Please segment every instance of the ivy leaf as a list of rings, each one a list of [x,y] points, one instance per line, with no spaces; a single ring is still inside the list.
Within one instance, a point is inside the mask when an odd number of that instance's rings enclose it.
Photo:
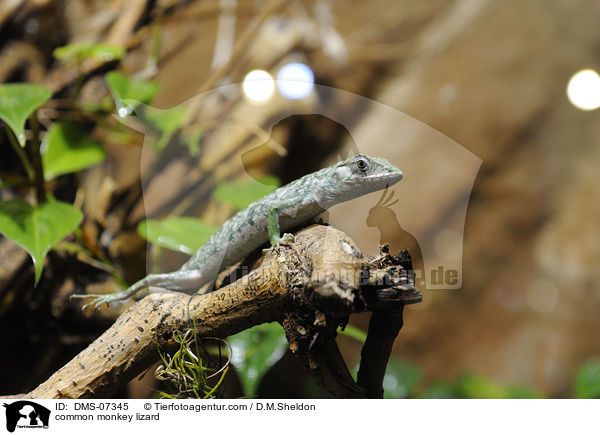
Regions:
[[[129,115],[135,108],[137,104],[150,102],[153,97],[160,87],[158,83],[151,81],[141,80],[135,79],[119,72],[111,71],[106,76],[106,80],[116,105],[119,116],[123,117]]]
[[[12,130],[17,138],[20,145],[24,147],[25,143],[24,125],[27,119],[34,111],[51,97],[51,92],[42,85],[25,83],[13,83],[0,85],[0,117]]]
[[[228,340],[232,348],[232,362],[239,374],[242,384],[247,395],[255,395],[259,383],[262,377],[284,354],[288,346],[283,329],[278,323],[268,323],[253,327],[232,336]]]
[[[79,224],[82,218],[82,212],[70,204],[57,201],[50,201],[34,206],[21,199],[17,199],[0,202],[0,233],[17,243],[27,251],[33,259],[35,271],[35,283],[37,284],[41,275],[44,259],[48,251],[57,243],[72,232]]]
[[[106,156],[105,152],[102,146],[91,138],[86,130],[80,124],[69,122],[58,122],[53,124],[44,139],[41,149],[45,180],[49,180],[63,174],[79,171],[95,165],[103,161]]]
[[[151,220],[142,221],[138,226],[138,233],[147,240],[152,242],[160,246],[179,251],[190,255],[196,252],[210,237],[217,229],[196,218],[186,217],[175,217],[165,219],[161,221]]]
[[[246,182],[224,182],[219,184],[214,191],[214,196],[221,201],[230,204],[238,210],[242,210],[254,202],[271,193],[278,188],[279,182],[276,177],[268,176],[264,176],[257,181],[253,179]]]
[[[107,43],[95,43],[87,41],[85,42],[79,42],[56,48],[53,52],[54,57],[61,60],[74,60],[78,62],[88,59],[100,59],[106,61],[110,61],[119,59],[123,57],[125,53],[125,49],[121,46]]]

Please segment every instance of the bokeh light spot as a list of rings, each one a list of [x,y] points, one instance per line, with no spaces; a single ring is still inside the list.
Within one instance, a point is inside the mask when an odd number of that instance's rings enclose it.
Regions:
[[[600,77],[597,72],[591,69],[584,69],[573,75],[569,81],[567,88],[567,95],[570,101],[573,105],[581,110],[588,111],[598,109],[600,106]]]
[[[274,91],[274,83],[273,79],[269,73],[263,70],[253,70],[246,75],[243,81],[243,90],[246,97],[253,102],[263,102],[270,98]]]
[[[285,97],[291,99],[300,99],[304,98],[310,94],[314,87],[314,75],[311,69],[306,65],[302,63],[290,63],[281,68],[277,76],[277,86],[280,93]]]

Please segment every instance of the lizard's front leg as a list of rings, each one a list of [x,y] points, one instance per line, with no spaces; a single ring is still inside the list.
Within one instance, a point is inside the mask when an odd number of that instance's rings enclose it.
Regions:
[[[265,252],[273,250],[278,251],[279,245],[287,245],[293,242],[294,238],[293,234],[287,233],[283,234],[283,236],[280,236],[280,225],[279,221],[281,206],[271,206],[268,211],[267,216],[267,227],[269,238],[271,244],[271,248],[262,251]]]

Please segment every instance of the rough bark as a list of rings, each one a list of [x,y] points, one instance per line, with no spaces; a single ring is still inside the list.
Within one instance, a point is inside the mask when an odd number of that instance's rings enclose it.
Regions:
[[[420,292],[413,287],[397,257],[390,256],[384,249],[378,257],[364,257],[347,235],[330,227],[315,225],[298,232],[294,244],[266,254],[259,266],[247,275],[221,289],[205,295],[189,295],[178,293],[166,293],[149,295],[124,312],[110,328],[84,350],[27,396],[33,398],[91,398],[108,397],[159,358],[157,347],[168,350],[174,348],[173,331],[188,329],[192,320],[200,337],[225,337],[264,322],[279,321],[284,327],[292,351],[302,360],[318,381],[335,397],[373,397],[368,392],[382,387],[369,385],[366,389],[353,381],[335,343],[336,328],[346,323],[350,313],[369,310],[400,312],[404,304],[420,301]],[[383,349],[379,364],[368,363],[377,371],[384,371],[389,353]],[[367,343],[375,340],[370,327]],[[374,373],[373,379],[383,379],[383,373]],[[377,360],[377,356],[369,351],[369,358]]]

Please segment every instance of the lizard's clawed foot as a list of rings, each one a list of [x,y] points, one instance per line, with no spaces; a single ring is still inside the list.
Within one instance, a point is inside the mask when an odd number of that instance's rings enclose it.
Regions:
[[[283,246],[287,246],[294,242],[295,240],[294,235],[290,233],[284,233],[283,235],[277,242],[273,243],[271,247],[266,249],[263,249],[263,254],[273,251],[277,253],[279,253],[279,247],[283,245]]]
[[[130,295],[125,291],[118,292],[109,294],[81,294],[71,295],[69,299],[88,298],[94,298],[92,301],[82,306],[82,311],[85,311],[88,307],[93,306],[95,310],[98,310],[105,302],[108,306],[110,302],[114,302],[123,300],[127,299]]]
[[[279,245],[286,245],[286,246],[294,242],[295,240],[294,235],[290,233],[284,233],[279,242]]]

